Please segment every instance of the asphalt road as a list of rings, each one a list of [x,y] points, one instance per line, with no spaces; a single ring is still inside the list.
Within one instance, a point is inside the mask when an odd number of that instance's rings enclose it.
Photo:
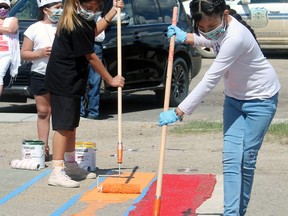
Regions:
[[[82,195],[91,185],[95,185],[95,180],[82,180],[80,189],[71,189],[48,187],[46,183],[49,169],[41,170],[41,175],[37,172],[11,169],[8,162],[19,157],[21,153],[21,142],[23,138],[31,139],[36,136],[36,114],[35,104],[32,99],[27,104],[9,103],[0,103],[0,135],[1,139],[0,158],[0,199],[4,204],[0,203],[1,210],[0,215],[71,215],[85,208],[85,203],[79,202],[74,203],[78,196]],[[123,135],[126,148],[132,149],[137,151],[124,151],[125,159],[124,168],[129,168],[139,165],[141,172],[151,172],[156,173],[158,166],[157,161],[159,154],[160,130],[157,125],[158,115],[163,109],[156,102],[155,96],[151,91],[128,95],[123,97]],[[259,156],[253,196],[247,216],[287,216],[287,172],[288,162],[287,158],[288,150],[287,145],[268,139]],[[192,135],[188,136],[170,135],[165,163],[165,173],[178,173],[182,169],[190,168],[191,172],[181,174],[200,173],[212,173],[221,178],[222,171],[221,166],[222,135],[210,133],[205,135]],[[97,142],[97,161],[96,166],[101,168],[102,172],[115,166],[115,161],[112,156],[116,146],[117,134],[117,101],[115,97],[103,99],[101,103],[101,115],[106,121],[96,121],[88,120],[82,121],[77,134],[78,139]],[[193,115],[185,117],[185,121],[197,119],[222,120],[223,86],[221,82],[203,102]],[[277,114],[274,120],[287,120],[287,93],[288,65],[286,56],[270,56],[269,60],[276,69],[282,86]],[[132,201],[110,205],[96,213],[100,216],[105,215],[122,216],[124,211],[130,206]],[[194,87],[201,78],[213,60],[204,58],[201,73],[191,82],[190,89]],[[3,122],[4,117],[18,118],[18,113],[27,114],[32,121],[21,121],[17,123]],[[208,214],[198,214],[202,215],[221,215],[221,202],[222,198],[216,197],[220,205],[220,209],[215,210],[215,205],[209,205],[214,210]],[[33,178],[41,179],[30,187],[24,188]],[[1,198],[8,194],[7,202]],[[13,197],[10,193],[16,191],[17,196]],[[51,167],[51,162],[47,162],[46,166]],[[64,207],[71,204],[71,208]],[[58,212],[66,210],[63,214]]]

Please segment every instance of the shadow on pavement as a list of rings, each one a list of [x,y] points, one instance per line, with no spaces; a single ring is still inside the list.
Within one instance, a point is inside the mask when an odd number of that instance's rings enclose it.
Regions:
[[[129,95],[122,95],[122,113],[126,113],[149,110],[154,109],[160,108],[164,106],[157,102],[156,98],[154,94],[133,94]],[[117,114],[118,110],[117,99],[117,95],[112,95],[103,97],[100,102],[100,115],[98,119],[104,119],[113,118],[113,115]],[[2,103],[0,109],[0,113],[37,113],[35,102],[34,100],[31,100],[27,103]]]

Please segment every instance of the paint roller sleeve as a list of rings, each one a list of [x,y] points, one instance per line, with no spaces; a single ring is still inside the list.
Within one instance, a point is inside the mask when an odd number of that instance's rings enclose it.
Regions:
[[[119,184],[111,183],[113,184],[108,183],[104,183],[101,187],[101,192],[106,193],[110,193],[127,194],[140,194],[140,185],[132,184]]]

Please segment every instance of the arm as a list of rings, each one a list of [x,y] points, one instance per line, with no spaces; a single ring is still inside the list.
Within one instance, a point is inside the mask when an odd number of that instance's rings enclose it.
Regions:
[[[192,33],[187,33],[186,35],[187,39],[183,42],[186,44],[192,44],[190,45],[194,46],[194,34]]]
[[[124,8],[124,4],[122,0],[113,0],[113,5],[109,12],[103,17],[100,21],[96,22],[95,34],[96,36],[106,29],[109,24],[113,18],[117,13],[117,8],[121,8],[122,9]]]
[[[105,31],[102,31],[100,34],[98,31],[98,35],[95,35],[95,41],[101,42],[104,41],[105,37]],[[99,16],[96,23],[97,25],[97,22],[101,20],[102,18],[103,17]],[[96,39],[97,37],[97,41]]]
[[[19,20],[15,17],[14,17],[11,22],[9,26],[7,27],[0,27],[0,33],[5,34],[16,34],[19,28],[18,21]]]
[[[42,58],[49,57],[51,53],[51,47],[46,47],[41,49],[35,50],[33,52],[33,41],[28,38],[29,37],[24,36],[23,42],[21,50],[21,58],[24,60],[32,61],[35,60]]]
[[[225,76],[224,83],[225,81],[225,92],[227,89],[227,85],[229,82],[232,89],[228,90],[231,91],[237,87],[238,83],[245,81],[248,82],[248,78],[240,75],[238,79],[233,78],[235,73],[233,69],[233,64],[238,60],[240,55],[242,55],[246,48],[245,45],[245,39],[240,37],[226,37],[221,44],[221,48],[213,63],[205,74],[203,78],[189,94],[178,106],[179,110],[180,110],[186,114],[191,115],[201,103],[205,98],[215,87],[219,83],[221,79]]]
[[[86,58],[89,62],[89,63],[94,69],[94,70],[98,72],[99,74],[110,86],[115,87],[123,87],[124,85],[124,78],[120,76],[112,77],[108,71],[106,69],[101,61],[95,53],[90,53],[92,54],[86,54]]]

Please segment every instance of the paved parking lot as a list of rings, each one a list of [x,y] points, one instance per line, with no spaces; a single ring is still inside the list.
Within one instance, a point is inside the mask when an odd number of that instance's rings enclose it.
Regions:
[[[0,202],[1,210],[0,215],[45,215],[85,215],[88,204],[82,200],[83,196],[95,187],[95,180],[89,180],[81,181],[81,187],[76,189],[70,189],[51,187],[47,185],[47,180],[50,170],[51,162],[46,163],[47,168],[39,171],[16,170],[12,169],[9,164],[12,159],[21,158],[21,140],[26,139],[33,139],[37,136],[35,107],[31,101],[31,105],[15,104],[1,104],[0,111],[0,135],[1,139],[0,152]],[[221,133],[193,134],[183,136],[170,133],[168,127],[168,133],[164,172],[168,174],[198,174],[209,173],[217,176],[218,184],[211,199],[206,202],[198,209],[199,215],[221,215],[222,205],[221,181],[222,177],[221,159],[222,137]],[[139,166],[139,172],[146,173],[157,173],[161,130],[157,125],[158,114],[163,109],[153,104],[153,100],[150,94],[142,96],[135,94],[125,98],[123,118],[123,142],[125,147],[123,165],[123,170],[131,170],[134,166]],[[286,204],[288,196],[287,180],[288,174],[288,143],[276,141],[268,137],[265,142],[259,156],[252,197],[247,216],[287,216]],[[97,146],[96,159],[96,165],[101,173],[118,166],[115,157],[117,138],[117,118],[115,101],[104,100],[102,110],[108,117],[100,121],[86,120],[82,119],[77,133],[78,141],[95,141]],[[196,119],[221,120],[223,93],[220,84],[206,99],[198,110],[193,115],[185,117],[185,122]],[[287,92],[288,68],[287,59],[271,59],[271,63],[275,66],[282,84],[282,89],[280,94],[279,107],[275,119],[280,121],[287,120]],[[109,215],[116,216],[122,216],[133,203],[134,197],[124,202],[112,203],[107,205],[99,200],[90,200],[94,207],[100,207],[95,215],[105,216]],[[203,63],[201,73],[191,84],[191,89],[201,77],[212,60],[206,59]],[[28,112],[15,113],[15,110],[21,110],[21,107]],[[181,187],[176,181],[174,186]]]

